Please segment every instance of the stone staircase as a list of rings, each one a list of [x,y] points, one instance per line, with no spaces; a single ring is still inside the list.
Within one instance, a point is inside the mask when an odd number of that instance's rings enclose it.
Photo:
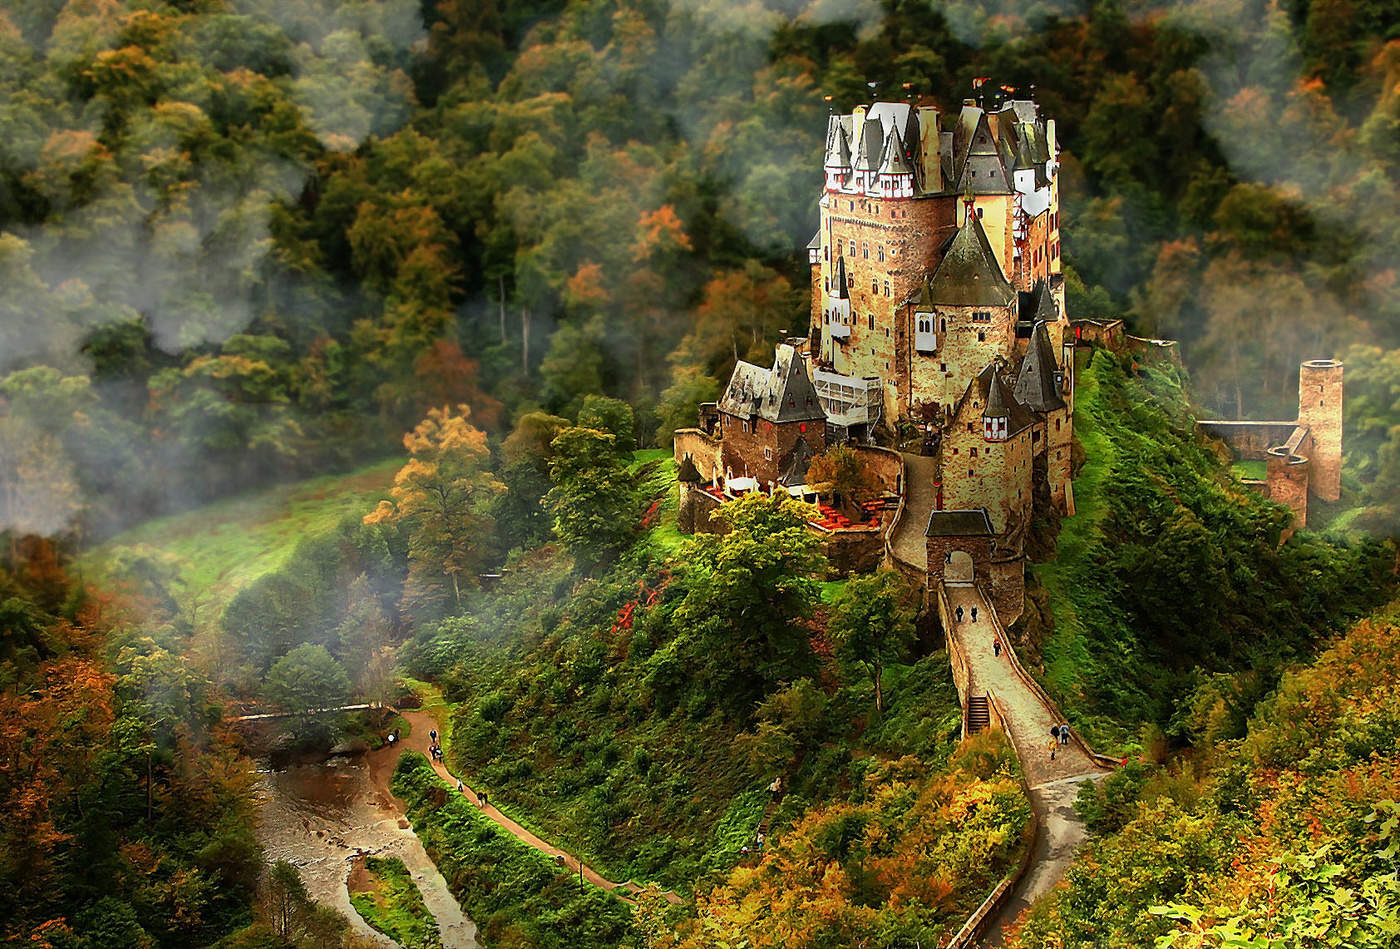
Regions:
[[[967,729],[970,734],[983,731],[990,727],[990,712],[987,694],[980,695],[969,695],[967,703]]]

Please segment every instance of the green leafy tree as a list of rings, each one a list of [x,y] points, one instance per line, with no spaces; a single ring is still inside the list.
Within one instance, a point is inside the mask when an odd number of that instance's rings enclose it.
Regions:
[[[877,712],[884,709],[882,678],[885,665],[905,660],[914,642],[914,611],[909,605],[909,585],[893,570],[883,569],[869,575],[853,577],[839,593],[833,605],[828,625],[828,631],[839,659],[847,663],[864,667],[873,684]]]
[[[623,401],[596,394],[585,396],[579,415],[578,423],[580,427],[595,429],[612,434],[615,438],[614,448],[620,456],[629,456],[636,449],[635,426],[635,416],[631,405]]]
[[[336,706],[344,702],[350,691],[350,683],[341,664],[321,644],[301,644],[274,663],[266,678],[265,693],[267,698],[277,706],[291,712],[302,713],[310,709]]]
[[[713,516],[727,529],[727,533],[697,535],[679,554],[685,594],[674,615],[679,637],[671,648],[681,656],[692,680],[705,690],[704,700],[750,714],[756,701],[780,683],[807,675],[816,668],[808,624],[819,596],[815,577],[823,562],[817,538],[805,527],[813,508],[787,497],[753,494],[722,505]]]
[[[594,429],[575,427],[562,431],[551,444],[553,455],[550,465],[550,474],[553,486],[545,496],[545,505],[554,518],[553,532],[586,571],[608,561],[626,545],[635,527],[636,497],[633,479],[616,452],[614,435]]]

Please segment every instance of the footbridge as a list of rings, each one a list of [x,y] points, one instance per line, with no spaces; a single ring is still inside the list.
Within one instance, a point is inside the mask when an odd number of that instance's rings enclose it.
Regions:
[[[1022,864],[1002,881],[949,944],[949,949],[1000,945],[1003,931],[1038,897],[1059,881],[1087,833],[1072,805],[1082,780],[1096,780],[1112,770],[1113,761],[1093,752],[1073,728],[1069,744],[1056,747],[1052,759],[1050,728],[1066,721],[1060,710],[1022,665],[983,585],[976,582],[940,583],[930,596],[938,611],[963,712],[963,734],[996,726],[1007,735],[1021,764],[1033,811],[1030,847]],[[1001,642],[999,655],[993,644]]]

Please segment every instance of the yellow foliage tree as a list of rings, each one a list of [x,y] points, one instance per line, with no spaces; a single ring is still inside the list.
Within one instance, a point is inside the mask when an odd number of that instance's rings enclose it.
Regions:
[[[455,604],[460,605],[463,578],[475,578],[484,560],[492,526],[485,503],[507,490],[489,469],[490,454],[484,433],[469,423],[470,407],[460,403],[454,412],[450,406],[430,410],[427,416],[403,441],[413,458],[397,473],[391,492],[392,500],[383,500],[364,520],[366,524],[399,523],[408,527],[410,572],[404,593],[405,605],[409,607],[440,601],[450,588]]]

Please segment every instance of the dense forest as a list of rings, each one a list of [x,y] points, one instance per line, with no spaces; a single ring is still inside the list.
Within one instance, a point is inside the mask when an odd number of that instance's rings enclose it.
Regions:
[[[315,698],[417,699],[438,689],[458,740],[449,755],[539,827],[608,870],[682,891],[686,907],[644,901],[630,917],[600,895],[566,892],[551,865],[509,850],[471,808],[438,808],[424,760],[405,756],[394,782],[489,946],[543,945],[553,920],[588,920],[589,946],[929,944],[950,930],[1019,854],[1029,805],[1005,742],[957,743],[958,711],[940,636],[914,624],[909,591],[885,573],[825,585],[799,509],[736,505],[724,537],[679,537],[668,438],[746,357],[766,364],[774,342],[808,324],[807,262],[827,109],[909,92],[954,110],[980,76],[1033,93],[1059,129],[1067,304],[1072,318],[1124,318],[1134,333],[1179,339],[1183,368],[1141,367],[1098,352],[1083,377],[1081,518],[1036,525],[1042,557],[1017,639],[1053,694],[1103,747],[1144,759],[1080,802],[1101,837],[1069,886],[1024,926],[1022,945],[1047,945],[1067,931],[1129,947],[1179,926],[1218,946],[1220,908],[1288,884],[1392,914],[1362,883],[1395,851],[1393,789],[1377,776],[1387,740],[1390,613],[1361,624],[1302,672],[1334,629],[1371,610],[1393,589],[1400,508],[1400,24],[1395,0],[1195,0],[1183,3],[720,0],[0,0],[0,665],[1,934],[45,947],[354,945],[340,918],[312,904],[289,866],[268,868],[253,836],[247,767],[224,720],[234,698],[293,708]],[[84,561],[94,546],[151,519],[308,477],[358,473],[377,460],[398,471],[379,500],[289,542],[284,563],[219,591],[158,550],[131,543]],[[1347,362],[1344,499],[1282,546],[1283,511],[1247,494],[1190,426],[1196,416],[1292,418],[1298,360],[1333,354]],[[1169,880],[1132,894],[1105,886],[1103,870],[1133,863]],[[736,847],[762,825],[783,831],[766,861],[740,861]],[[1367,713],[1328,732],[1295,732],[1344,700]],[[1229,833],[1251,846],[1238,882],[1217,842]],[[1193,848],[1187,865],[1164,865],[1170,827]],[[775,773],[791,782],[779,805],[763,792]],[[873,622],[895,633],[878,643],[857,634]]]

